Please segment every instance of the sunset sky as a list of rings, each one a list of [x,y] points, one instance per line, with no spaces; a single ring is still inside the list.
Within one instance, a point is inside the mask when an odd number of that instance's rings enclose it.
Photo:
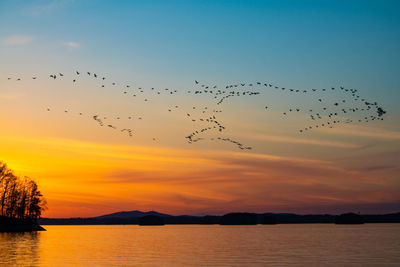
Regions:
[[[400,28],[400,1],[131,1],[57,0],[20,1],[2,0],[0,7],[0,157],[17,175],[30,177],[37,181],[49,205],[43,217],[87,217],[128,210],[152,210],[172,214],[222,214],[233,211],[263,212],[328,213],[336,214],[345,212],[384,213],[400,211]],[[357,89],[360,96],[368,101],[375,102],[387,112],[381,121],[358,122],[361,113],[340,114],[340,120],[353,119],[352,123],[341,123],[332,128],[320,127],[302,133],[298,130],[316,123],[310,120],[309,110],[319,110],[327,103],[334,109],[333,103],[347,99],[341,105],[349,108],[357,104],[350,95],[339,91],[340,86]],[[194,95],[186,92],[199,90],[201,84],[222,87],[241,83],[254,84],[253,88],[239,89],[262,92],[255,96],[231,97],[218,106],[212,95]],[[190,121],[214,115],[225,128],[224,132],[210,131],[203,136],[205,140],[189,144],[185,136],[207,124]],[[306,95],[256,85],[256,82],[309,91]],[[230,138],[253,148],[244,151],[230,143],[216,140],[217,137]],[[115,125],[118,130],[101,125],[92,118],[97,114],[105,123]],[[290,108],[298,108],[302,111],[283,115]],[[133,129],[133,137],[119,129]],[[320,91],[331,86],[337,90]],[[312,96],[311,88],[319,89]],[[57,79],[49,78],[56,73]]]

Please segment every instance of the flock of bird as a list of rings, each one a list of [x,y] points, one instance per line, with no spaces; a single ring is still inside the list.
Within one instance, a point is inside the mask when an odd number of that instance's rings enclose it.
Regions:
[[[149,92],[153,93],[153,96],[166,95],[173,95],[181,93],[197,96],[203,95],[210,96],[214,101],[215,107],[203,106],[202,108],[195,106],[192,107],[192,111],[185,111],[187,119],[194,123],[202,124],[200,127],[194,130],[185,137],[186,141],[190,144],[207,139],[213,141],[219,141],[228,142],[236,146],[241,150],[252,149],[252,147],[244,145],[240,142],[227,137],[220,136],[226,128],[217,118],[217,114],[223,112],[222,106],[229,98],[249,96],[256,96],[264,93],[269,90],[285,92],[293,96],[306,95],[315,98],[316,107],[312,108],[306,108],[299,106],[290,107],[281,112],[284,119],[293,114],[306,114],[310,122],[302,128],[298,129],[298,133],[303,133],[314,129],[326,127],[332,128],[336,125],[343,123],[367,123],[371,121],[383,120],[383,115],[387,112],[376,102],[371,102],[360,96],[358,89],[351,89],[343,87],[304,90],[282,87],[268,83],[257,82],[253,83],[241,83],[222,86],[203,84],[196,80],[194,82],[194,88],[184,91],[173,90],[169,88],[157,89],[153,87],[148,89],[140,87],[134,87],[130,84],[124,84],[113,81],[108,82],[108,79],[93,72],[87,72],[75,71],[72,76],[56,73],[51,74],[47,77],[52,80],[69,79],[73,85],[77,83],[83,75],[100,81],[99,86],[102,88],[109,87],[116,87],[120,88],[123,95],[139,98],[145,102],[150,102]],[[101,126],[102,126],[125,133],[130,137],[134,136],[135,130],[127,127],[119,128],[115,124],[106,122],[108,116],[101,116],[98,114],[91,114],[90,117]],[[135,119],[142,120],[141,116],[120,116],[111,118],[115,120],[126,119],[131,120]],[[326,94],[328,92],[336,92],[340,93],[338,99],[334,100]],[[168,108],[166,111],[171,112],[180,109],[180,105],[175,105]],[[14,78],[8,77],[8,81],[21,81],[21,78]],[[207,138],[205,134],[212,132],[218,135]],[[271,107],[267,105],[262,108],[266,111],[270,111]],[[203,114],[203,117],[196,117],[195,112]],[[31,80],[38,80],[38,77],[34,76]],[[50,107],[46,107],[47,111],[51,111]],[[158,140],[153,136],[153,141]],[[64,110],[65,114],[70,111]],[[77,113],[82,116],[82,112]],[[358,118],[354,118],[357,114]]]

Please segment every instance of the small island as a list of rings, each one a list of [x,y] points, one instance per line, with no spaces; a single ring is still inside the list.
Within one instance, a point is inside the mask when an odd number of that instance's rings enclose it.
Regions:
[[[257,223],[257,215],[252,213],[230,213],[223,215],[220,219],[220,224],[223,225],[256,225]]]
[[[164,221],[163,220],[160,216],[156,215],[145,215],[147,216],[140,217],[139,220],[139,225],[142,226],[160,226],[164,225]]]
[[[0,161],[0,232],[17,232],[40,231],[45,231],[45,229],[39,225],[37,221],[46,207],[46,202],[35,181],[27,177],[21,178],[15,175],[12,170],[9,169],[6,164]]]
[[[335,224],[364,224],[364,220],[362,216],[358,214],[352,213],[346,213],[335,217]]]

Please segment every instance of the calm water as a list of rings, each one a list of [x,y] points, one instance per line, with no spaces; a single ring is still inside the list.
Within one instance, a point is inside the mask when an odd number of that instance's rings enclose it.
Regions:
[[[218,226],[220,225],[141,226],[132,225],[126,226],[45,226],[47,232],[27,233],[0,233],[0,266],[7,266],[201,266],[400,266],[400,224],[369,224],[353,226],[312,224],[298,225]]]

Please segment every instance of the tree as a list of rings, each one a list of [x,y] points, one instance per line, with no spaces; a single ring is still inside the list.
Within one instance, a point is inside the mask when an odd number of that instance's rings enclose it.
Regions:
[[[12,181],[15,177],[11,170],[9,169],[8,168],[6,164],[2,162],[0,162],[0,200],[1,216],[4,216],[5,211],[4,207],[8,204],[6,200],[8,196],[10,184],[12,184]]]
[[[27,177],[22,179],[17,176],[8,168],[6,164],[0,161],[0,215],[8,218],[29,219],[35,220],[38,219],[46,208],[46,202],[35,181]]]
[[[38,189],[38,187],[35,181],[31,180],[28,181],[28,186],[30,190],[28,196],[28,203],[29,203],[27,207],[28,213],[28,217],[31,218],[35,219],[40,218],[42,212],[46,207],[46,202],[41,193]]]

